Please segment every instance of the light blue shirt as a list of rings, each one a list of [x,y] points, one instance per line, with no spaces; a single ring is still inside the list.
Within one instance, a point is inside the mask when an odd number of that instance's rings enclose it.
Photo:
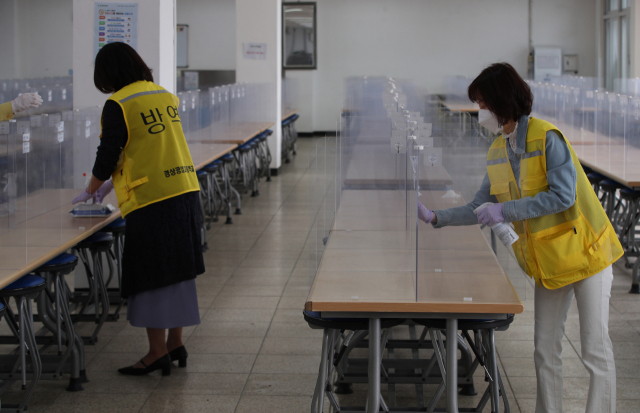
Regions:
[[[518,221],[564,211],[575,204],[576,192],[577,174],[567,145],[563,138],[554,131],[548,131],[546,135],[545,153],[546,157],[547,179],[549,192],[541,192],[532,197],[525,197],[521,199],[505,202],[503,206],[503,214],[506,222]],[[490,195],[490,180],[486,173],[480,188],[471,202],[463,206],[435,211],[437,222],[434,227],[470,225],[477,224],[478,220],[473,210],[484,203],[488,202],[497,203],[497,199],[494,195]],[[520,163],[521,155],[525,153],[529,116],[524,116],[519,119],[516,137],[516,147],[515,154],[508,142],[506,146],[509,160],[517,183],[520,187]]]

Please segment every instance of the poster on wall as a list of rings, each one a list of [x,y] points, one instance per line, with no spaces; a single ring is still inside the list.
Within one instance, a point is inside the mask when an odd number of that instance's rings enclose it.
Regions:
[[[115,42],[122,42],[127,44],[137,50],[138,26],[138,3],[132,3],[96,2],[94,16],[94,60],[99,50],[107,44]]]

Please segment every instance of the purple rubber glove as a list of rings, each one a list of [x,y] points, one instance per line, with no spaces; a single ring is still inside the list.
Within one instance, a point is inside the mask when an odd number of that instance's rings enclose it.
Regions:
[[[106,196],[110,193],[113,188],[113,184],[111,180],[110,179],[106,181],[105,181],[96,192],[95,194],[95,198],[94,202],[98,204],[102,204],[102,202]]]
[[[85,190],[81,194],[72,200],[72,204],[74,204],[82,202],[86,202],[86,201],[95,197],[95,194],[90,194]]]
[[[434,212],[430,210],[428,210],[418,199],[418,218],[426,223],[431,223],[434,217]]]
[[[503,214],[503,203],[497,203],[485,207],[477,212],[478,223],[491,227],[496,224],[505,221]]]

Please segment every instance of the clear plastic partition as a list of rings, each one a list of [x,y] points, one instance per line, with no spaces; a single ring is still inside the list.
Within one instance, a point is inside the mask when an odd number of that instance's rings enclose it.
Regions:
[[[29,167],[28,148],[23,146],[23,134],[18,129],[16,120],[6,122],[0,122],[0,144],[2,145],[3,161],[0,165],[3,188],[2,193],[2,201],[0,205],[0,216],[3,222],[0,228],[2,243],[1,253],[3,270],[9,273],[22,267],[26,262],[27,230],[26,226],[27,212],[27,193],[28,185],[27,180]]]
[[[480,187],[487,170],[487,152],[494,138],[477,124],[477,120],[465,114],[424,110],[425,97],[409,82],[395,79],[366,77],[347,79],[346,84],[345,108],[340,119],[338,137],[321,139],[310,155],[310,200],[313,229],[308,241],[311,276],[321,272],[324,280],[334,280],[333,288],[316,284],[315,299],[320,298],[319,288],[327,288],[327,300],[367,300],[421,302],[514,301],[512,284],[521,299],[525,299],[528,283],[523,275],[526,270],[526,243],[522,222],[513,229],[523,236],[523,243],[518,244],[517,254],[512,246],[491,235],[491,229],[478,226],[474,213],[465,208]],[[419,202],[432,211],[458,208],[455,213],[468,214],[464,225],[436,228],[418,219]],[[444,126],[433,129],[433,121]],[[505,272],[512,283],[504,282]],[[334,285],[342,285],[344,289],[336,290]]]
[[[629,107],[626,119],[624,152],[625,154],[625,176],[629,180],[640,181],[640,97],[633,97],[629,99]]]
[[[611,102],[609,98],[609,93],[604,91],[595,91],[595,120],[594,143],[595,156],[594,161],[596,165],[601,163],[608,164],[609,160],[610,141],[609,137],[610,133],[611,111]]]

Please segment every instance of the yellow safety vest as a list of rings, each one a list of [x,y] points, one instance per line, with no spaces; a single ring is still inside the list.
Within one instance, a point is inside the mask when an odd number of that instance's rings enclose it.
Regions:
[[[182,128],[178,112],[179,98],[152,82],[138,81],[123,88],[111,96],[110,100],[119,104],[123,111],[129,135],[128,141],[121,154],[112,178],[122,217],[141,207],[188,192],[199,191],[199,186],[194,166]]]
[[[590,184],[571,145],[566,140],[577,174],[576,200],[573,206],[564,211],[522,221],[513,222],[515,230],[520,238],[512,247],[519,264],[526,273],[548,289],[556,289],[588,277],[603,270],[623,255],[622,247],[608,218]],[[494,141],[488,152],[487,159],[487,170],[491,185],[490,195],[495,195],[500,203],[527,197],[532,197],[541,192],[548,192],[545,149],[547,132],[553,130],[564,138],[560,131],[551,123],[530,117],[526,140],[526,149],[521,159],[520,190],[516,182],[506,151],[506,139],[499,137]]]

